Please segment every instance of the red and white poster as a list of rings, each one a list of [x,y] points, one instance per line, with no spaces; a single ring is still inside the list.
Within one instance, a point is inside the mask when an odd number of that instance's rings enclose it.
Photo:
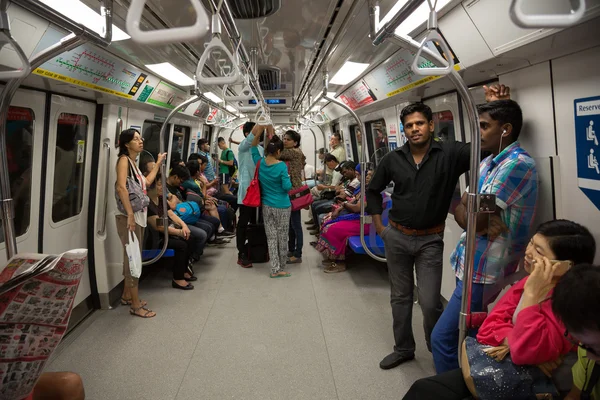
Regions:
[[[343,94],[340,95],[340,99],[353,110],[363,107],[374,102],[374,100],[370,93],[367,85],[362,81],[360,81],[353,86]]]

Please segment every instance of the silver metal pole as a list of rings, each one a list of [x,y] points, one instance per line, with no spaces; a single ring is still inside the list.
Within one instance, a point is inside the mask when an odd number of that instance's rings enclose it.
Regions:
[[[390,36],[394,34],[395,29],[411,15],[415,11],[424,3],[424,0],[409,0],[396,14],[393,18],[389,21],[377,32],[372,32],[371,38],[373,42],[373,45],[377,46]],[[372,20],[370,23],[370,28],[372,29],[376,27]],[[372,14],[370,18],[373,18]]]
[[[164,230],[164,237],[163,246],[159,254],[154,257],[153,259],[142,262],[144,266],[149,265],[159,260],[164,254],[167,249],[169,237],[168,228],[169,224],[168,219],[167,196],[166,174],[168,170],[165,159],[161,167],[161,181],[163,190],[161,194],[162,198],[163,214],[162,218]],[[172,118],[183,108],[200,100],[199,95],[195,95],[185,101],[172,110],[166,118],[161,128],[159,138],[159,155],[165,152],[164,140],[166,133],[167,126]]]
[[[367,254],[374,259],[381,262],[387,262],[386,258],[375,255],[369,248],[365,240],[364,224],[371,223],[371,216],[366,216],[365,213],[365,200],[364,202],[366,191],[366,175],[365,171],[366,161],[366,146],[362,145],[361,148],[361,200],[360,204],[361,208],[361,218],[360,231],[361,243]],[[323,97],[331,102],[336,104],[348,111],[354,118],[359,126],[364,130],[364,126],[361,119],[357,115],[351,108],[342,102],[326,95]]]
[[[479,211],[479,195],[478,191],[479,173],[479,161],[481,149],[481,139],[479,133],[479,119],[476,104],[467,86],[456,70],[453,70],[448,76],[465,103],[469,124],[471,143],[470,178],[468,195],[465,264],[461,310],[459,322],[459,355],[462,350],[462,343],[466,337],[471,317],[472,281],[474,266],[476,223],[477,215]],[[420,47],[420,43],[406,37],[401,37],[394,34],[389,39],[402,47],[416,52]],[[436,65],[443,65],[441,56],[424,47],[422,54]]]

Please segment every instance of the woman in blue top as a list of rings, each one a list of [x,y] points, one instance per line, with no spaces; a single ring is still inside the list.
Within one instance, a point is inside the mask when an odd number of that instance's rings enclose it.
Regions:
[[[291,208],[291,204],[288,193],[292,187],[286,164],[279,160],[283,147],[283,143],[279,137],[275,136],[272,125],[266,126],[257,124],[252,131],[254,135],[251,151],[252,157],[259,169],[258,177],[261,190],[261,202],[263,210],[264,223],[267,237],[269,253],[272,264],[270,278],[290,277],[290,273],[283,271],[282,267],[286,265],[287,259],[288,234]],[[257,147],[265,128],[271,140],[264,150],[266,156],[262,158]]]

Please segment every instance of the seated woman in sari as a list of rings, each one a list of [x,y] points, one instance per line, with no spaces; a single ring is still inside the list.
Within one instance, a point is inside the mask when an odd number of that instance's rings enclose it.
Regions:
[[[523,265],[528,275],[512,286],[491,311],[480,328],[476,339],[468,337],[463,344],[467,350],[468,362],[463,358],[463,372],[459,369],[416,381],[403,399],[465,399],[475,390],[482,399],[529,398],[516,395],[516,390],[524,388],[523,382],[533,382],[527,389],[532,388],[540,381],[536,370],[523,369],[518,366],[537,366],[547,376],[552,378],[557,390],[563,391],[557,369],[563,361],[564,356],[572,352],[575,347],[565,332],[565,328],[552,311],[551,296],[555,285],[572,265],[593,262],[596,250],[595,240],[588,229],[574,222],[565,220],[553,220],[540,225],[527,248]],[[465,363],[470,371],[467,383],[463,377]],[[499,381],[494,379],[498,376],[503,376]]]
[[[346,270],[345,259],[345,255],[349,238],[360,234],[360,206],[361,197],[360,187],[355,190],[354,195],[338,206],[334,205],[334,210],[325,217],[322,224],[319,238],[316,247],[326,258],[322,262],[325,267],[323,272],[330,273],[342,272]],[[361,174],[360,163],[356,168],[357,175]],[[369,234],[369,226],[365,225],[365,234]],[[367,184],[370,179],[370,173],[367,173]]]

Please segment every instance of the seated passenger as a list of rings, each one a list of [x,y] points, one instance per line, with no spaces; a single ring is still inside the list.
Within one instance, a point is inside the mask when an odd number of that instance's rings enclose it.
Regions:
[[[198,279],[192,275],[188,269],[189,261],[195,245],[203,247],[203,243],[199,242],[197,238],[194,239],[188,226],[174,213],[170,210],[168,210],[169,223],[168,227],[169,237],[168,247],[174,250],[173,275],[172,287],[184,290],[190,290],[195,287],[187,281],[195,281]],[[158,195],[163,193],[162,183],[159,176],[157,176],[156,192],[150,196],[150,202],[148,206],[148,222],[153,229],[159,232],[164,232],[164,226],[158,222],[163,214],[162,208],[159,208],[159,200]]]
[[[342,203],[337,207],[325,218],[321,230],[321,234],[316,246],[317,250],[321,252],[326,258],[323,262],[325,273],[331,273],[342,272],[346,270],[345,257],[349,237],[360,235],[360,200],[361,202],[360,187],[354,191],[354,196]],[[356,166],[356,174],[360,176],[360,164]],[[365,234],[369,234],[369,224],[365,228]],[[371,179],[368,173],[367,178]]]
[[[326,183],[321,183],[317,186],[311,189],[311,193],[313,196],[313,202],[311,205],[311,218],[304,222],[308,225],[308,229],[317,229],[319,224],[316,217],[324,211],[328,211],[333,203],[333,199],[335,196],[335,191],[341,187],[343,177],[340,171],[340,165],[336,157],[328,153],[325,157],[325,163],[328,168],[334,171],[332,175],[326,175]]]
[[[555,220],[541,224],[527,247],[523,264],[526,272],[531,274],[514,285],[510,289],[499,301],[482,325],[476,339],[481,345],[496,346],[489,350],[491,354],[504,355],[509,352],[513,365],[537,365],[547,374],[561,363],[562,357],[572,351],[573,345],[564,334],[565,328],[552,312],[551,296],[554,287],[570,264],[592,263],[596,250],[595,240],[586,228],[576,223],[565,220]],[[472,395],[463,378],[463,371],[456,369],[436,376],[417,380],[403,399],[463,399]],[[500,366],[506,363],[495,363]]]
[[[564,400],[572,400],[589,399],[600,400],[600,307],[600,267],[589,265],[577,265],[567,272],[556,286],[552,299],[552,309],[556,315],[566,328],[565,334],[578,346],[578,361],[572,369],[573,384],[570,392]]]

